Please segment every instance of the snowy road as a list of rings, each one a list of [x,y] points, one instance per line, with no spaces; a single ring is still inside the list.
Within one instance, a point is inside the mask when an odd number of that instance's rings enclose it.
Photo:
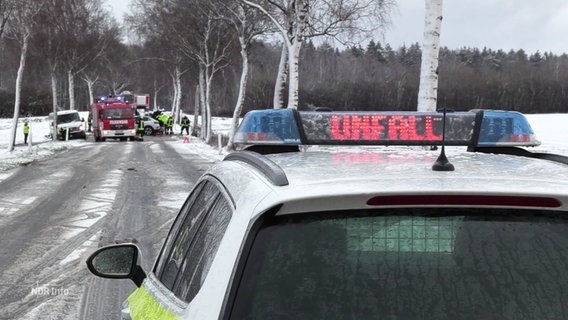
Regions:
[[[0,319],[104,319],[119,318],[120,304],[135,287],[129,280],[113,281],[93,277],[86,268],[85,259],[97,247],[127,239],[136,239],[146,258],[144,268],[149,270],[174,217],[195,181],[213,162],[190,151],[181,154],[173,149],[165,137],[147,137],[144,142],[123,142],[89,143],[49,159],[33,163],[21,168],[0,183],[0,314]]]

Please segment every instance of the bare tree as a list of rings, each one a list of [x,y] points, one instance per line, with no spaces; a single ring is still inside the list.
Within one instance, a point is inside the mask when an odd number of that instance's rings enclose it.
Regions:
[[[439,38],[440,38],[442,15],[442,0],[425,0],[426,11],[425,18],[424,37],[422,51],[422,58],[420,76],[420,83],[418,97],[417,111],[435,111],[437,103],[438,75]]]
[[[355,35],[367,35],[371,32],[380,29],[390,22],[389,12],[394,4],[394,0],[285,0],[281,1],[269,0],[262,2],[257,2],[250,0],[241,0],[247,4],[259,10],[268,16],[281,35],[286,51],[282,53],[280,67],[277,80],[277,86],[284,84],[283,75],[287,70],[288,98],[287,108],[298,109],[299,67],[299,58],[302,44],[307,37],[317,37],[324,36],[333,38],[345,43],[356,39]],[[275,103],[274,108],[279,108],[281,101],[277,101],[276,94],[282,90],[275,87]]]
[[[75,109],[75,76],[83,72],[86,68],[97,60],[101,60],[105,54],[110,43],[116,42],[119,36],[119,29],[113,20],[109,19],[109,14],[103,9],[101,0],[76,0],[74,1],[65,3],[63,9],[64,14],[59,18],[59,24],[64,31],[62,34],[65,38],[65,44],[63,47],[63,60],[66,70],[68,85],[69,109]]]
[[[166,41],[181,55],[188,58],[198,64],[201,102],[203,104],[201,137],[208,143],[211,138],[211,93],[214,76],[227,65],[228,51],[231,45],[232,33],[228,32],[225,20],[216,15],[217,11],[214,3],[204,0],[175,0],[158,3],[151,0],[135,0],[134,5],[138,15],[144,15],[144,25],[138,23],[136,29],[143,32],[146,37],[160,37]]]
[[[241,61],[241,71],[237,98],[233,112],[231,127],[229,134],[229,140],[226,149],[232,151],[234,135],[237,129],[244,104],[247,88],[249,73],[249,53],[251,44],[255,37],[262,35],[267,31],[268,27],[265,15],[261,13],[240,1],[232,2],[225,4],[221,0],[218,7],[219,9],[218,16],[223,17],[228,20],[229,24],[233,26],[239,42]]]
[[[10,152],[14,150],[17,127],[20,111],[21,89],[29,44],[35,18],[42,5],[33,0],[22,0],[22,1],[12,16],[10,16],[11,21],[9,26],[10,30],[10,36],[16,39],[20,45],[20,58],[19,67],[17,73],[15,89],[14,114],[11,129],[12,127],[8,148]]]

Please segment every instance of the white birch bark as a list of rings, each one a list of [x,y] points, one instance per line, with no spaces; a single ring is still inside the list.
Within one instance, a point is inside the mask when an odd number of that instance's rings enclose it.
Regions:
[[[53,114],[55,115],[57,111],[58,107],[57,85],[57,76],[55,72],[55,68],[54,67],[51,71],[50,77],[51,81],[52,100],[53,108]],[[54,116],[52,130],[52,139],[55,140],[57,136],[57,117]]]
[[[74,87],[75,89],[74,82],[74,75],[72,71],[73,70],[68,70],[67,74],[68,78],[68,90],[69,100],[70,110],[75,110],[75,102]]]
[[[200,139],[204,139],[206,135],[206,129],[205,127],[206,119],[205,86],[205,77],[204,66],[200,63],[199,70],[199,97],[201,116],[201,120]]]
[[[417,111],[436,111],[437,100],[438,78],[439,37],[440,38],[442,15],[442,0],[425,0],[426,11],[425,16],[424,39],[422,49],[422,58],[420,76],[420,80]]]
[[[205,68],[205,118],[204,125],[206,130],[205,139],[204,139],[206,143],[210,143],[211,139],[212,130],[211,117],[211,87],[213,75],[209,68]]]
[[[179,67],[180,66],[176,66],[175,71],[175,89],[174,110],[173,117],[174,115],[174,123],[178,123],[180,117],[181,101],[181,79],[182,73]]]
[[[191,124],[192,130],[192,135],[196,136],[196,129],[199,123],[199,116],[198,118],[201,103],[200,100],[200,92],[199,85],[195,87],[194,100],[195,100],[194,107],[194,113],[192,125]]]
[[[245,95],[246,91],[249,69],[249,62],[247,50],[247,45],[244,36],[240,35],[239,38],[241,49],[240,51],[242,60],[242,68],[240,80],[239,90],[237,100],[233,114],[231,125],[229,133],[229,140],[226,148],[229,150],[233,150],[233,142],[236,131],[239,124],[239,118],[241,113],[244,106]]]
[[[282,95],[284,86],[286,84],[288,76],[288,47],[285,41],[282,48],[281,55],[274,89],[273,108],[276,109],[282,109],[284,102]]]
[[[288,108],[297,110],[299,102],[299,60],[301,47],[304,39],[304,35],[308,11],[305,0],[296,0],[296,13],[295,18],[296,20],[293,37],[293,41],[289,47],[289,73]]]
[[[95,79],[92,79],[88,74],[84,73],[83,73],[81,77],[82,80],[86,83],[88,92],[89,100],[89,106],[93,104],[95,100],[94,97],[94,86],[97,81],[98,81],[98,77],[95,77]]]
[[[172,95],[173,95],[171,100],[170,111],[173,116],[175,113],[175,101],[177,100],[177,96],[178,96],[176,80],[175,75],[171,75],[172,87],[173,92]]]

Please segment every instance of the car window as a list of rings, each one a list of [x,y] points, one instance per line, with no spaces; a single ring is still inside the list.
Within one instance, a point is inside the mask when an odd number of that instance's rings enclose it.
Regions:
[[[228,202],[223,196],[219,196],[198,232],[190,248],[187,252],[175,283],[173,289],[175,295],[188,302],[196,295],[204,281],[229,222],[232,215],[232,209]]]
[[[568,304],[565,286],[568,281],[568,216],[563,212],[493,209],[439,208],[410,208],[381,210],[314,214],[311,218],[283,217],[267,218],[255,236],[235,292],[231,319],[365,319],[369,317],[387,319],[558,319],[565,317],[564,306]]]
[[[187,302],[193,298],[202,285],[232,215],[232,206],[214,183],[204,180],[188,198],[171,230],[155,267],[155,273],[159,280],[179,298]]]
[[[210,181],[203,181],[188,198],[181,211],[177,220],[172,227],[165,244],[160,257],[156,265],[155,271],[158,278],[168,289],[172,289],[185,253],[194,237],[198,228],[202,222],[211,202],[220,194],[218,190]]]

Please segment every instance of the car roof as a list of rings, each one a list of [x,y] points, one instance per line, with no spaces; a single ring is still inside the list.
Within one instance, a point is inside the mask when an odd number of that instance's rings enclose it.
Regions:
[[[568,165],[546,160],[507,155],[468,152],[462,147],[447,148],[448,159],[455,166],[455,170],[447,172],[433,171],[432,167],[440,152],[418,147],[359,148],[328,148],[288,153],[257,155],[273,165],[272,171],[285,178],[285,183],[279,182],[250,161],[232,155],[234,161],[223,161],[213,174],[219,177],[235,199],[237,206],[251,206],[248,210],[259,213],[282,203],[281,213],[288,213],[318,210],[326,210],[368,208],[367,201],[375,196],[410,195],[493,195],[527,197],[551,197],[562,202],[559,208],[568,209]]]
[[[247,113],[235,135],[235,142],[243,150],[228,155],[218,168],[212,170],[211,174],[219,178],[234,198],[237,208],[243,207],[254,216],[275,206],[280,206],[279,214],[325,210],[370,208],[377,203],[402,206],[413,204],[441,206],[454,205],[520,207],[536,207],[548,209],[568,209],[568,156],[528,151],[540,144],[524,115],[516,112],[478,109],[465,112],[451,113],[375,112],[303,112],[285,110],[258,110]]]
[[[78,113],[78,111],[76,110],[60,110],[62,111],[57,111],[57,115],[61,115],[68,114]]]

